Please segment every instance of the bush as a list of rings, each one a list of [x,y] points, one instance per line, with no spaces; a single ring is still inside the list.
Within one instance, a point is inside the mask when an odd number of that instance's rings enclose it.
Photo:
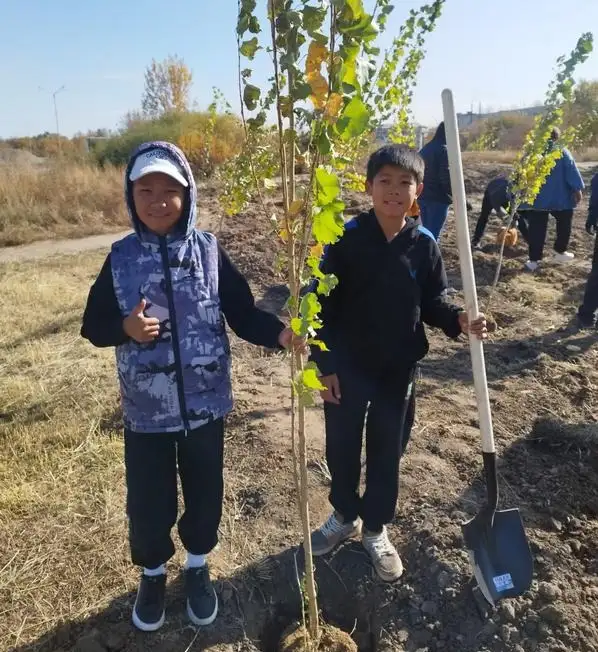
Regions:
[[[142,119],[130,120],[127,129],[118,136],[99,143],[93,148],[94,157],[100,165],[125,165],[134,149],[142,143],[155,140],[164,140],[178,144],[185,153],[195,173],[199,175],[208,176],[212,174],[215,167],[232,158],[240,151],[243,141],[243,131],[239,119],[232,115],[203,112],[167,114],[157,119],[149,120]]]
[[[521,148],[524,142],[526,134],[531,130],[534,124],[534,117],[525,115],[509,115],[496,118],[487,119],[473,124],[469,129],[461,131],[463,149],[476,150],[517,150]]]

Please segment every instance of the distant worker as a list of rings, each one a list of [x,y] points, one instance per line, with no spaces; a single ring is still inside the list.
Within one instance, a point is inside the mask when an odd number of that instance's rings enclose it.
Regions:
[[[584,328],[592,328],[596,326],[596,319],[598,311],[598,236],[595,241],[591,271],[586,285],[583,302],[578,311],[578,317],[579,325]],[[598,229],[598,173],[593,176],[591,183],[591,192],[588,216],[586,224],[586,229],[589,234],[596,236]]]
[[[497,177],[489,182],[484,192],[481,211],[477,222],[472,240],[472,246],[475,250],[481,248],[481,241],[485,233],[491,212],[494,210],[497,216],[503,219],[507,217],[512,197],[509,180],[504,177]],[[521,219],[516,211],[514,228],[518,226],[523,238],[527,241],[527,227],[525,220]]]
[[[525,265],[527,271],[536,271],[541,264],[547,232],[549,215],[554,215],[556,222],[556,239],[554,245],[555,254],[553,260],[558,263],[568,263],[574,259],[574,254],[567,251],[570,240],[574,210],[581,200],[584,182],[569,149],[563,148],[562,153],[540,190],[533,204],[519,207],[519,212],[527,222],[528,232],[529,258]],[[547,153],[553,151],[560,136],[560,129],[554,128],[548,142]]]
[[[423,191],[418,199],[421,221],[423,225],[433,236],[437,242],[444,226],[452,200],[452,194],[449,170],[448,155],[444,122],[440,122],[433,139],[423,147],[420,152],[425,164],[424,185]]]

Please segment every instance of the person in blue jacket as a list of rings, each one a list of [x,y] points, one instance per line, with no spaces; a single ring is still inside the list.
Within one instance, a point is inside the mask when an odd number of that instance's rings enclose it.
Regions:
[[[542,261],[549,216],[553,215],[556,221],[556,233],[554,262],[567,263],[573,260],[574,254],[567,251],[571,235],[574,210],[581,200],[584,182],[572,156],[568,149],[563,148],[562,153],[540,190],[532,206],[524,205],[518,210],[528,224],[529,259],[524,266],[530,271],[536,271]],[[555,127],[548,143],[548,152],[557,146],[561,131]]]
[[[181,481],[185,507],[177,528],[187,554],[185,576],[188,618],[196,625],[209,625],[216,617],[219,603],[210,578],[205,556],[216,546],[223,499],[223,471],[224,417],[232,408],[230,348],[224,321],[244,340],[270,348],[304,346],[278,318],[257,308],[247,282],[212,234],[195,230],[197,188],[184,153],[168,142],[151,142],[140,146],[132,155],[125,173],[126,202],[134,232],[114,244],[89,294],[80,334],[97,347],[116,347],[116,359],[123,411],[125,464],[131,560],[143,569],[132,618],[137,629],[154,632],[165,622],[166,563],[175,552],[170,532],[177,519],[177,468]]]
[[[596,326],[596,318],[598,311],[598,237],[595,238],[594,250],[591,271],[586,284],[584,295],[583,302],[578,311],[578,319],[581,326],[585,328],[591,328]],[[586,224],[586,231],[591,235],[596,236],[598,229],[598,173],[593,176],[591,183],[591,192],[588,216]]]
[[[446,221],[452,200],[452,196],[445,128],[444,122],[440,122],[432,139],[421,149],[420,154],[425,164],[425,182],[423,191],[418,200],[420,211],[420,218],[423,225],[432,235],[437,242]]]

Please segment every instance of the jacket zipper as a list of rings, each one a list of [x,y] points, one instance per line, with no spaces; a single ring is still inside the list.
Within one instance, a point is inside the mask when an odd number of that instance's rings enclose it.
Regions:
[[[184,394],[183,375],[176,316],[174,302],[174,298],[167,245],[164,237],[160,237],[160,249],[166,285],[166,292],[171,326],[172,342],[175,361],[175,370],[177,385],[177,392],[184,429],[186,437],[190,427],[187,416],[186,404]]]

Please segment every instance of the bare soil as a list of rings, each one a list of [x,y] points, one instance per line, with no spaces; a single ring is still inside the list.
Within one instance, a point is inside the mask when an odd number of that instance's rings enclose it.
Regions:
[[[508,251],[500,286],[490,307],[499,327],[485,348],[498,451],[502,506],[520,508],[535,559],[535,578],[531,592],[482,615],[473,597],[468,561],[459,525],[476,513],[484,498],[477,416],[467,342],[447,340],[441,333],[430,331],[431,352],[421,365],[416,423],[411,443],[401,466],[401,493],[397,515],[389,533],[400,552],[407,571],[398,583],[388,586],[377,579],[358,540],[317,561],[316,573],[323,619],[351,634],[361,652],[597,651],[598,640],[598,331],[578,331],[572,321],[587,276],[592,243],[584,231],[586,203],[577,213],[571,247],[577,258],[568,266],[547,265],[535,276],[523,272],[524,247]],[[220,599],[220,613],[214,625],[196,632],[186,621],[180,576],[171,571],[166,626],[155,635],[140,634],[129,624],[135,586],[129,585],[99,599],[100,606],[89,616],[61,622],[49,621],[41,632],[20,635],[14,652],[185,652],[192,649],[225,652],[275,652],[284,629],[301,618],[297,574],[302,564],[300,528],[295,500],[289,448],[289,394],[286,362],[282,356],[262,351],[234,339],[236,406],[228,421],[225,508],[219,549],[210,557]],[[267,308],[281,310],[287,294],[283,282],[272,273],[275,253],[266,221],[255,207],[226,224],[221,239]],[[314,525],[329,513],[321,406],[316,406],[308,412],[311,513]],[[489,226],[487,247],[473,257],[482,305],[498,259],[493,237],[499,221]],[[478,163],[466,169],[468,195],[478,213],[486,181],[505,168]],[[452,218],[441,244],[451,282],[458,291],[461,287]],[[367,198],[355,195],[349,199],[349,215],[367,207]],[[107,404],[105,421],[116,433],[120,414]],[[206,196],[205,212],[219,214],[213,196]],[[27,612],[10,617],[26,630]],[[115,554],[125,558],[125,546]]]

